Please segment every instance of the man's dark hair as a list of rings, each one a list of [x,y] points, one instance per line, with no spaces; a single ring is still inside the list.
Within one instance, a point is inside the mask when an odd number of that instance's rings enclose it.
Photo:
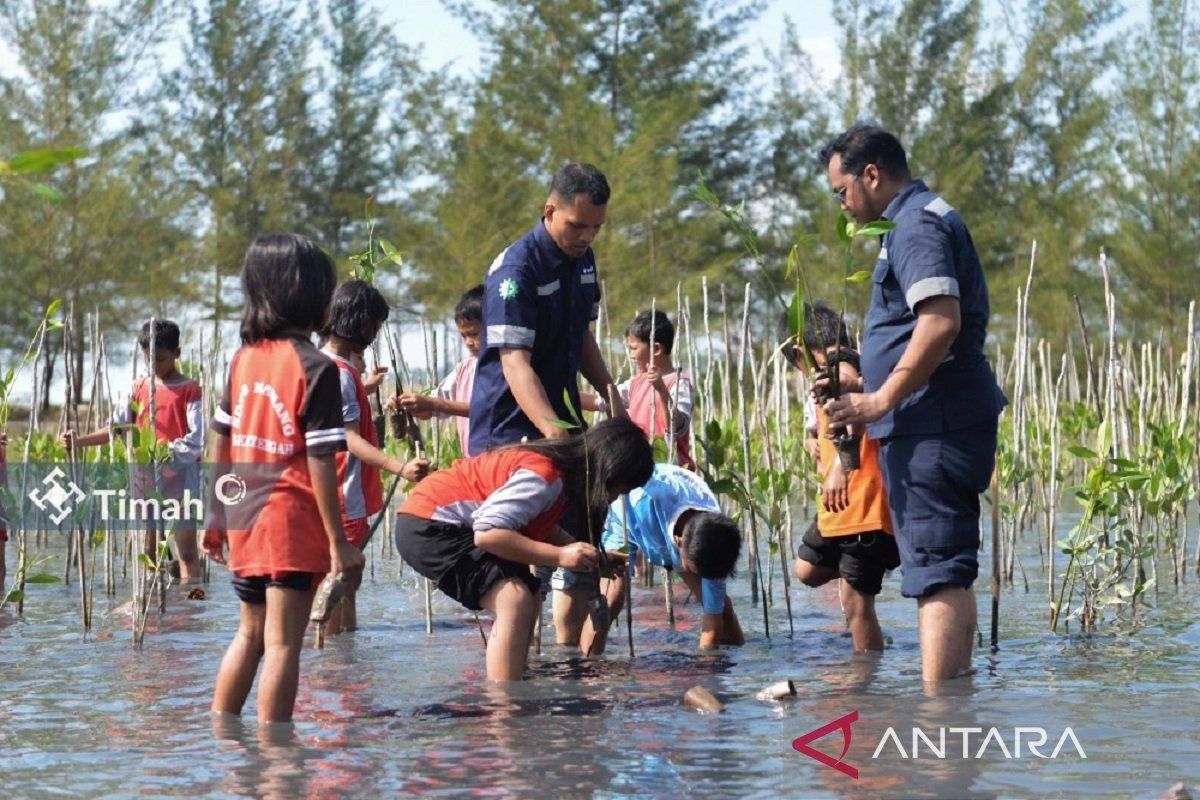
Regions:
[[[610,188],[604,175],[596,166],[587,163],[571,162],[558,171],[553,178],[550,188],[550,195],[555,195],[569,202],[573,202],[577,195],[584,194],[593,205],[606,206],[610,196]]]
[[[310,239],[292,233],[272,233],[258,236],[246,251],[241,274],[244,308],[240,328],[241,342],[248,345],[279,335],[283,329],[290,328],[311,332],[324,327],[329,306],[337,281],[333,263],[326,253]]]
[[[454,318],[456,323],[475,322],[481,322],[483,315],[483,299],[485,291],[485,284],[480,284],[464,292],[459,299],[454,310]]]
[[[682,553],[695,567],[700,577],[711,580],[725,578],[733,573],[741,550],[742,538],[740,530],[734,521],[725,515],[708,511],[701,511],[691,515],[684,523],[681,533]]]
[[[859,177],[867,165],[875,164],[882,173],[892,178],[904,178],[910,175],[905,150],[895,135],[879,127],[865,124],[857,124],[828,142],[820,151],[821,163],[827,168],[834,154],[841,156],[841,173]]]
[[[823,352],[830,348],[856,348],[856,343],[847,330],[844,320],[837,312],[825,303],[804,304],[805,321],[803,336],[803,346],[810,351]],[[793,366],[800,367],[805,361],[803,355],[794,351],[797,345],[788,312],[780,312],[777,324],[777,340],[784,348],[784,355]]]
[[[651,343],[651,311],[644,311],[639,313],[626,329],[626,335],[631,336],[651,346],[655,343],[661,344],[668,355],[672,352],[675,335],[674,327],[667,315],[661,311],[654,311],[653,328],[654,341]]]
[[[169,320],[157,319],[153,323],[153,337],[155,350],[179,351],[180,347],[180,330],[177,324]],[[143,351],[149,353],[151,342],[151,322],[148,321],[143,325],[137,338],[139,345]]]
[[[327,326],[320,332],[323,338],[336,336],[362,349],[369,348],[389,314],[389,307],[384,297],[372,284],[353,278],[338,286],[332,297]]]

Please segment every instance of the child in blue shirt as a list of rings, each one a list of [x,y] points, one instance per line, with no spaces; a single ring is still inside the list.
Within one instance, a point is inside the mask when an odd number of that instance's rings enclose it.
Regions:
[[[675,570],[696,597],[701,599],[704,610],[700,638],[700,648],[713,648],[719,645],[743,645],[745,636],[726,592],[725,579],[732,573],[741,549],[742,537],[737,525],[722,513],[713,493],[701,478],[689,470],[670,464],[657,464],[650,480],[613,505],[607,518],[602,541],[606,551],[613,556],[625,543],[628,530],[628,563],[633,564],[639,550],[645,554],[649,563]],[[616,618],[622,607],[627,575],[618,570],[614,578],[602,580],[602,589],[608,602],[610,621]],[[582,652],[594,654],[603,652],[608,631],[594,631],[590,617],[584,623],[580,644]]]

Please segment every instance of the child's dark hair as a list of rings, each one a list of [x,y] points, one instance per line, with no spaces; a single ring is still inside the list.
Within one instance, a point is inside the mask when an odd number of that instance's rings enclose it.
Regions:
[[[153,337],[155,350],[178,351],[180,347],[180,330],[177,324],[171,321],[163,319],[155,319],[153,323]],[[151,342],[151,322],[147,321],[142,327],[138,336],[138,343],[142,350],[149,354]]]
[[[708,579],[722,579],[732,574],[741,551],[742,539],[741,533],[735,522],[723,514],[707,511],[700,511],[690,515],[684,522],[682,532],[682,553],[695,567],[700,577]]]
[[[456,323],[477,322],[482,322],[483,314],[483,299],[486,288],[482,283],[464,292],[459,299],[454,310],[454,319]]]
[[[565,495],[569,504],[588,508],[593,536],[599,539],[609,508],[608,493],[618,486],[629,489],[642,486],[650,479],[654,466],[652,449],[642,429],[628,419],[614,418],[601,421],[582,434],[563,439],[545,439],[511,446],[539,453],[549,458],[564,473]],[[586,539],[586,532],[581,532],[581,538]]]
[[[809,351],[823,352],[832,348],[855,348],[856,345],[846,328],[843,318],[825,303],[819,302],[813,304],[804,303],[804,316],[803,346]],[[784,355],[793,366],[801,366],[805,360],[795,349],[797,345],[788,312],[780,313],[777,323],[777,338],[780,344],[784,346]]]
[[[626,336],[632,336],[649,345],[656,343],[661,344],[667,354],[672,352],[675,334],[675,330],[673,325],[666,314],[661,311],[654,311],[654,328],[653,332],[654,342],[651,342],[651,312],[645,311],[638,314],[626,330]]]
[[[370,346],[389,314],[389,307],[384,297],[372,284],[353,278],[338,286],[332,296],[327,325],[321,332],[322,337],[336,336],[364,349]]]
[[[329,257],[311,240],[292,233],[274,233],[259,235],[247,250],[242,269],[241,280],[245,303],[240,330],[241,342],[250,344],[276,336],[286,328],[316,332],[324,327],[331,298],[337,282],[334,266]]]

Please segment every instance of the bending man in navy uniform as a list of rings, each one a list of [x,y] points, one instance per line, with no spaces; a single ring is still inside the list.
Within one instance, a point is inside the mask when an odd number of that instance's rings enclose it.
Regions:
[[[1006,402],[983,352],[989,313],[988,294],[981,265],[964,221],[947,202],[910,175],[904,149],[895,136],[874,126],[857,125],[834,139],[820,153],[834,194],[844,211],[860,224],[879,219],[893,220],[895,227],[884,235],[873,277],[873,288],[862,347],[862,386],[825,405],[834,428],[860,422],[880,444],[880,458],[901,557],[903,596],[917,598],[923,678],[928,682],[956,677],[969,670],[976,619],[975,598],[971,588],[978,573],[980,493],[986,490],[994,468],[998,417]]]
[[[610,190],[604,175],[592,164],[570,163],[554,176],[541,221],[494,260],[486,279],[483,306],[483,339],[470,405],[470,456],[499,446],[528,439],[565,437],[572,433],[551,421],[573,419],[572,408],[581,414],[578,381],[580,372],[603,397],[608,397],[612,379],[589,325],[598,317],[601,296],[594,255],[590,246],[605,220]],[[597,574],[544,569],[538,574],[555,590],[553,607],[558,643],[578,643],[588,598],[598,590]],[[577,529],[582,515],[569,510],[563,526],[578,539],[588,540],[587,532]],[[597,542],[602,531],[593,532]]]

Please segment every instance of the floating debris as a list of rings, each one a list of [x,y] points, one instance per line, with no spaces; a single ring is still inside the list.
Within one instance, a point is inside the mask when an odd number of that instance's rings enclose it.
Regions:
[[[683,700],[684,704],[697,709],[702,713],[718,713],[724,711],[725,705],[703,687],[694,686],[685,693]]]

